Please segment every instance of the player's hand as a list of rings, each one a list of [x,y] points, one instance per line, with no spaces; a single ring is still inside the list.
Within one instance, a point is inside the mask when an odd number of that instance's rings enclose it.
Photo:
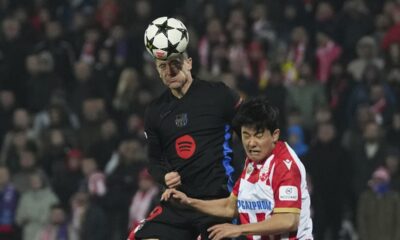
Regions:
[[[175,200],[176,200],[182,204],[189,205],[190,205],[191,201],[189,197],[187,197],[187,195],[180,191],[173,189],[168,189],[162,194],[161,199],[163,201],[167,201],[171,199],[171,198]]]
[[[238,237],[241,235],[241,231],[239,226],[238,225],[228,224],[217,224],[219,225],[215,225],[207,229],[209,230],[206,231],[210,232],[209,237],[212,240],[220,240],[229,237]]]
[[[167,187],[170,188],[176,188],[181,185],[181,178],[178,172],[170,172],[165,175],[165,182]]]

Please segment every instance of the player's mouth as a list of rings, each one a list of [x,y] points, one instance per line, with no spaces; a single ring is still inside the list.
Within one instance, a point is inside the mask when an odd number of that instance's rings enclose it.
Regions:
[[[250,155],[257,155],[261,152],[259,150],[249,149],[248,151]]]
[[[169,79],[168,83],[171,84],[177,83],[179,81],[177,79],[171,78],[173,79]]]

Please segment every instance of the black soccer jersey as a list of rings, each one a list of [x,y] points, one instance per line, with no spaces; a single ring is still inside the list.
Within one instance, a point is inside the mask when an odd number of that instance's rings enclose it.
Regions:
[[[201,80],[194,80],[185,95],[179,99],[174,96],[169,89],[151,103],[146,111],[145,120],[145,132],[149,146],[150,172],[158,182],[165,185],[164,177],[167,172],[176,171],[181,175],[182,185],[179,189],[192,197],[205,198],[215,198],[226,197],[233,186],[232,174],[234,170],[231,165],[232,157],[231,141],[232,133],[230,124],[240,100],[239,96],[222,83],[209,82]]]

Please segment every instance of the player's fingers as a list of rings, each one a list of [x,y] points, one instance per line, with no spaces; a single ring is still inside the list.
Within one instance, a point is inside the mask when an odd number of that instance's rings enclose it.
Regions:
[[[180,177],[175,177],[177,178],[171,179],[171,180],[167,182],[167,186],[170,188],[174,188],[182,184],[181,183]]]
[[[176,194],[172,193],[172,195],[171,196],[176,200],[181,203],[184,203],[184,201],[181,196],[180,196]]]
[[[171,190],[171,196],[176,199],[183,199],[183,198],[182,194],[176,192],[172,192]]]
[[[188,203],[187,196],[181,192],[180,192],[175,189],[170,189],[171,193],[171,197],[172,197],[177,200],[181,203],[186,204]]]
[[[167,201],[170,197],[171,192],[167,189],[162,195],[161,197],[161,201]]]
[[[213,231],[209,234],[209,237],[208,235],[209,239],[213,240],[215,236],[216,233]]]
[[[180,179],[180,176],[178,172],[170,172],[165,175],[165,179],[164,179],[166,183],[167,184],[177,178]]]
[[[165,201],[169,200],[170,196],[170,192],[166,191],[163,195],[163,197]]]
[[[227,236],[226,232],[222,229],[220,229],[220,230],[216,235],[213,240],[222,240]]]
[[[177,175],[173,177],[173,180],[176,181],[181,181],[181,176],[179,175]]]
[[[178,177],[174,178],[174,180],[176,183],[180,183],[181,181],[181,179],[179,175]]]
[[[167,187],[171,188],[173,184],[174,185],[177,183],[174,181],[170,181],[172,180],[166,182]]]
[[[220,235],[221,234],[217,234],[211,239],[214,240],[221,240],[222,239]]]
[[[180,177],[180,176],[178,172],[171,172],[168,174],[170,178],[173,178]]]
[[[174,198],[182,202],[186,202],[186,196],[184,194],[180,193],[171,193],[173,198]]]
[[[180,192],[178,190],[174,189],[170,189],[169,191],[174,195],[180,195]]]
[[[167,184],[168,188],[173,189],[171,188],[175,188],[179,185],[175,183],[172,184],[168,184],[168,186]]]
[[[221,230],[217,228],[213,230],[212,230],[209,235],[209,238],[213,240],[217,239],[218,234],[220,231]]]
[[[171,188],[175,188],[180,186],[182,184],[179,182],[173,184],[171,184],[167,187]]]
[[[167,182],[172,183],[180,181],[180,179],[181,179],[179,175],[176,176],[168,177],[166,181]]]
[[[220,224],[216,224],[218,225],[215,225],[207,229],[208,232],[210,232],[218,228],[219,228]]]

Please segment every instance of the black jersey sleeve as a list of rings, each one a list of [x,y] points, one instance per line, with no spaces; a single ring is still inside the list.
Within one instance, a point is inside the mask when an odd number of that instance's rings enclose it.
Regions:
[[[154,121],[153,122],[154,117],[151,112],[151,108],[147,108],[145,115],[145,135],[147,140],[148,146],[148,155],[150,164],[149,165],[149,172],[157,182],[165,186],[165,181],[164,176],[168,171],[168,167],[166,163],[163,158],[161,143],[156,131]]]

